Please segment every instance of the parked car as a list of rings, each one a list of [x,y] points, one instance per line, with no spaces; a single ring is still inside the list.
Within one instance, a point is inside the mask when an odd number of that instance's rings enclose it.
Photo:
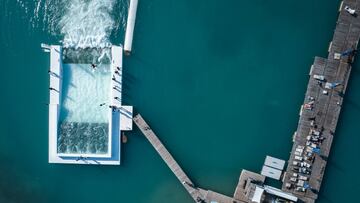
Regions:
[[[296,161],[293,161],[292,165],[293,163],[293,166],[300,166],[300,162]]]
[[[304,149],[305,147],[301,145],[299,145],[295,148],[298,149]]]
[[[345,9],[349,14],[354,15],[355,14],[355,10],[349,7],[350,6],[345,6]]]
[[[288,190],[289,189],[293,188],[294,185],[291,183],[286,183],[285,186]]]
[[[309,178],[305,176],[301,175],[299,175],[299,180],[307,181]]]
[[[301,155],[303,154],[297,151],[295,151],[295,155],[299,156],[303,156]]]
[[[313,151],[312,148],[307,146],[306,148],[306,152],[312,152]]]
[[[303,159],[303,157],[299,156],[297,156],[295,155],[294,159],[300,161],[304,160]]]
[[[302,167],[310,168],[311,166],[312,165],[306,162],[301,162],[300,165]]]
[[[297,148],[296,147],[295,152],[303,153],[304,149]]]
[[[310,171],[306,168],[303,167],[299,169],[299,173],[307,175],[309,175],[311,171]]]
[[[318,75],[316,74],[312,77],[317,80],[324,81],[325,79],[326,78],[322,75]]]
[[[320,135],[320,131],[316,130],[311,130],[311,134],[314,135],[320,136],[318,135]]]
[[[300,192],[304,192],[307,190],[303,187],[297,187],[296,186],[295,191]]]
[[[306,155],[306,157],[312,157],[313,156],[313,152],[307,152]]]
[[[305,182],[302,180],[297,180],[299,181],[295,184],[298,186],[299,186],[303,187]]]

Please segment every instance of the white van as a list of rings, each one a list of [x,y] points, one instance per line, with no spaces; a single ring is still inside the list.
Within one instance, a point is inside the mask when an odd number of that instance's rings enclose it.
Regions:
[[[304,160],[303,159],[303,157],[299,156],[297,156],[295,155],[294,159],[300,161]]]
[[[316,74],[312,77],[317,80],[324,81],[325,79],[326,78],[322,75],[316,75]]]

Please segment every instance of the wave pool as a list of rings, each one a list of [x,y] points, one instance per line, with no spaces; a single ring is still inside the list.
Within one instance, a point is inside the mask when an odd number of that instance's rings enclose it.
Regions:
[[[111,114],[111,110],[108,106],[110,99],[111,77],[110,64],[102,64],[93,69],[90,64],[63,64],[63,77],[61,94],[60,115],[59,124],[58,145],[57,147],[58,153],[69,154],[108,154],[109,124]]]

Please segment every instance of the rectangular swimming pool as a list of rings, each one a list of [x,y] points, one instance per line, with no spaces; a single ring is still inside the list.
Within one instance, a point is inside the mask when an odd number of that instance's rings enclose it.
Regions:
[[[111,140],[111,128],[109,124],[111,120],[112,113],[109,107],[111,96],[111,69],[110,64],[102,64],[93,69],[90,64],[63,64],[62,87],[61,91],[60,114],[58,126],[57,149],[59,156],[93,156],[105,157],[110,156]]]

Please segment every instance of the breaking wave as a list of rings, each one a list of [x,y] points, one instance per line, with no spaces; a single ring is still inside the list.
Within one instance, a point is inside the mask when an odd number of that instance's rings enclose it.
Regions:
[[[30,32],[35,32],[39,30],[49,33],[60,41],[65,48],[79,49],[98,48],[105,48],[111,46],[111,42],[110,37],[112,33],[117,32],[117,33],[125,28],[126,20],[126,13],[128,5],[128,0],[37,0],[33,1],[21,0],[4,0],[6,4],[15,3],[19,9],[22,18],[29,21]],[[11,18],[12,13],[8,12],[8,13],[3,14],[9,18]]]
[[[103,48],[111,46],[111,41],[110,43],[109,37],[113,28],[115,23],[111,15],[114,4],[114,0],[63,0],[65,1],[64,5],[67,5],[64,15],[60,19],[59,25],[61,33],[64,37],[63,42],[63,46],[66,48],[70,47],[75,49],[79,48],[83,49],[88,48]]]

